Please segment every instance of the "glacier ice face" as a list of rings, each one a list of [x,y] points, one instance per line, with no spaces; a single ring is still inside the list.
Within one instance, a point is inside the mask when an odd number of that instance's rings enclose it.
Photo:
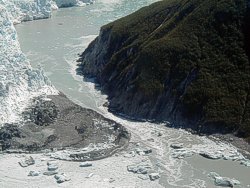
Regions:
[[[95,1],[93,0],[54,0],[59,8],[61,7],[65,7],[80,6],[84,6],[88,4],[91,4]]]
[[[21,22],[47,18],[51,17],[52,11],[58,9],[58,7],[71,6],[82,6],[93,3],[93,0],[0,0],[0,127],[6,123],[20,122],[20,115],[27,106],[32,98],[43,95],[51,95],[58,94],[58,92],[51,84],[41,69],[35,70],[32,69],[29,62],[21,51],[18,40],[17,34],[13,25]]]
[[[58,94],[58,91],[52,86],[47,77],[43,73],[42,69],[34,70],[31,67],[29,62],[21,51],[16,31],[13,24],[13,14],[8,11],[10,9],[5,7],[0,4],[0,126],[6,123],[16,122],[20,121],[20,115],[24,109],[28,105],[30,100],[34,97],[47,94],[48,95],[53,95]]]
[[[53,4],[51,0],[0,0],[0,5],[3,5],[7,10],[9,14],[10,18],[14,24],[21,23],[19,22],[25,21],[29,21],[38,19],[42,19],[51,17],[52,7]]]
[[[10,18],[14,24],[17,24],[23,21],[28,21],[40,19],[50,18],[53,10],[56,10],[61,7],[80,6],[84,6],[88,4],[92,4],[95,0],[0,0],[0,5],[3,5],[7,10],[9,14]]]

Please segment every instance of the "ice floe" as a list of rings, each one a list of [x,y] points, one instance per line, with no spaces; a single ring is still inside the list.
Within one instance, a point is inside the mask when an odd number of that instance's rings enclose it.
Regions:
[[[235,179],[231,179],[227,177],[222,177],[218,174],[214,172],[212,172],[207,175],[212,178],[213,180],[214,178],[214,183],[216,186],[229,187],[234,187],[236,185],[240,185],[240,182],[239,181]]]

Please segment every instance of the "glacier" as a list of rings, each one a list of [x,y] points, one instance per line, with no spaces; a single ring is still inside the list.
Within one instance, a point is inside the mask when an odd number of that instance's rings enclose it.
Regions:
[[[93,3],[93,0],[16,0],[0,0],[0,127],[7,123],[19,123],[22,121],[21,114],[28,106],[34,97],[59,94],[55,87],[51,84],[49,80],[44,74],[43,70],[40,68],[36,70],[32,69],[30,63],[24,54],[22,53],[14,25],[22,22],[40,19],[50,18],[53,10],[56,10],[61,7],[70,6],[82,6]]]
[[[17,24],[23,21],[29,21],[34,20],[47,18],[51,17],[52,11],[52,4],[51,0],[0,0],[0,5],[1,5],[6,8],[6,9],[13,24]]]
[[[39,19],[43,19],[50,18],[52,14],[52,11],[62,7],[79,6],[83,6],[94,3],[94,0],[0,0],[0,5],[2,5],[6,8],[13,23],[13,24],[17,24],[22,22],[23,21],[30,21]]]
[[[59,93],[51,84],[48,78],[43,73],[42,69],[33,70],[29,62],[25,56],[22,52],[19,44],[17,34],[13,24],[13,13],[9,12],[9,8],[5,7],[0,2],[0,127],[6,123],[15,123],[21,121],[20,115],[25,108],[29,105],[29,101],[38,96],[45,95],[55,95]]]
[[[79,6],[83,6],[94,3],[94,0],[55,0],[55,2],[59,8],[64,7]]]

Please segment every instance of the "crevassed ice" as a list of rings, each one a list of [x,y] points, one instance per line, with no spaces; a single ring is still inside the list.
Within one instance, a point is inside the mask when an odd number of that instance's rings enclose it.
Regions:
[[[54,95],[59,93],[51,84],[41,69],[37,70],[32,69],[29,62],[21,51],[17,36],[17,34],[12,22],[10,14],[5,7],[0,4],[0,126],[5,123],[18,122],[20,119],[20,114],[28,104],[30,100],[34,97],[47,94],[48,95]]]
[[[52,11],[57,9],[61,7],[78,6],[83,6],[87,4],[90,4],[94,2],[94,0],[0,0],[0,5],[3,5],[7,10],[10,18],[14,24],[17,24],[23,21],[28,21],[47,18],[51,17]]]
[[[20,115],[27,106],[32,98],[42,95],[54,95],[59,93],[52,85],[41,69],[37,70],[32,69],[29,62],[21,51],[15,29],[13,24],[17,24],[23,21],[27,21],[47,18],[51,17],[52,10],[59,9],[57,8],[66,5],[63,3],[68,3],[68,6],[82,6],[86,4],[93,3],[93,0],[20,0],[0,0],[0,127],[5,123],[20,122]]]
[[[94,2],[94,0],[54,0],[56,3],[58,7],[63,7],[78,6],[85,6],[86,4],[90,4]]]
[[[15,24],[19,23],[23,21],[27,21],[46,18],[52,17],[51,16],[52,5],[51,0],[0,0],[0,5],[2,5],[6,8],[10,18],[14,24]]]

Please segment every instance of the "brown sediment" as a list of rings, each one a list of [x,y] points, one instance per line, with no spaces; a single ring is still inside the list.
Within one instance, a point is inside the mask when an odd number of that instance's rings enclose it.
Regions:
[[[72,102],[64,95],[61,92],[60,95],[48,96],[49,100],[45,100],[41,98],[34,100],[34,104],[26,110],[24,114],[26,119],[29,119],[22,125],[17,125],[9,124],[0,129],[0,141],[2,142],[3,148],[6,151],[35,152],[40,152],[47,149],[59,149],[72,148],[79,149],[87,147],[91,144],[96,145],[101,145],[106,143],[107,149],[100,147],[100,150],[92,151],[83,155],[90,157],[89,161],[107,157],[113,154],[117,150],[121,149],[129,143],[130,135],[126,129],[121,125],[104,117],[96,112],[92,110],[84,108]],[[79,161],[85,157],[80,155],[72,157],[77,161]]]

